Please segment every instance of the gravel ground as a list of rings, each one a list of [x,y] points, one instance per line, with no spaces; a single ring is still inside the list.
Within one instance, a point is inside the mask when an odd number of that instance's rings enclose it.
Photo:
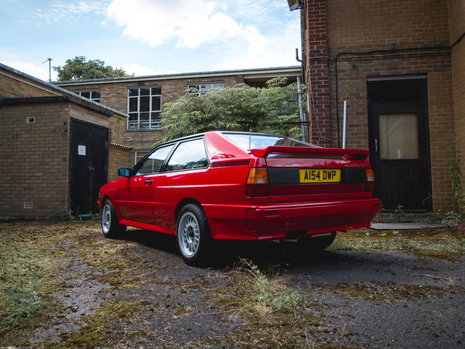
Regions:
[[[397,251],[353,251],[331,250],[310,257],[292,245],[273,243],[233,243],[222,246],[217,265],[204,269],[188,267],[176,253],[174,238],[140,230],[131,230],[118,240],[103,239],[96,222],[52,224],[2,224],[0,234],[24,234],[24,240],[33,237],[44,246],[44,252],[53,251],[53,263],[59,263],[60,271],[55,277],[63,281],[49,295],[54,306],[41,314],[38,320],[10,331],[0,338],[0,348],[238,348],[305,348],[465,348],[465,258],[464,254],[452,259],[429,258]],[[217,295],[225,295],[234,291],[244,274],[237,273],[235,266],[240,258],[247,258],[264,270],[269,269],[286,278],[286,288],[303,295],[305,302],[291,322],[272,313],[260,318],[246,315],[237,308],[232,309],[224,302],[218,301]]]

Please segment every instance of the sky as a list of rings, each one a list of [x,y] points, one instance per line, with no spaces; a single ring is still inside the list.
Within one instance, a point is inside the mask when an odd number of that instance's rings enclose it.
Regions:
[[[116,68],[122,68],[127,72],[136,76],[284,66],[298,65],[295,56],[295,49],[300,47],[300,26],[299,11],[290,11],[286,0],[0,0],[0,62],[45,81],[49,79],[48,58],[52,58],[52,66],[63,66],[67,60],[79,56],[84,56],[88,59],[98,59]],[[56,80],[57,73],[52,69],[52,80]]]

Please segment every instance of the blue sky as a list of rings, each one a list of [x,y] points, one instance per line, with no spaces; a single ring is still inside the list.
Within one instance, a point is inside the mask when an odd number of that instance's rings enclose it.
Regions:
[[[119,67],[136,76],[145,75],[297,65],[295,58],[295,48],[300,47],[300,34],[299,11],[290,12],[286,0],[0,0],[0,62],[44,80],[48,80],[48,64],[43,62],[51,57],[53,66],[62,66],[67,59],[82,55],[89,59],[101,59],[108,65]],[[56,79],[56,73],[52,72],[52,79]]]

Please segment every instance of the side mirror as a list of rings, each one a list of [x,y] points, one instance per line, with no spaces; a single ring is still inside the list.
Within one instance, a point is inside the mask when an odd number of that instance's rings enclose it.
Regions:
[[[118,171],[118,176],[125,177],[129,177],[131,173],[132,168],[119,168]]]

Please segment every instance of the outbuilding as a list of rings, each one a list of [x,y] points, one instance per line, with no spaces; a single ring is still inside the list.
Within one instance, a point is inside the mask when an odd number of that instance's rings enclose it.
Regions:
[[[120,145],[121,141],[110,130],[126,124],[127,115],[58,87],[18,71],[0,63],[0,198],[0,219],[23,218],[60,218],[70,215],[76,216],[98,212],[96,203],[99,186],[114,178],[111,174],[116,172],[116,167],[129,166],[131,148]]]

